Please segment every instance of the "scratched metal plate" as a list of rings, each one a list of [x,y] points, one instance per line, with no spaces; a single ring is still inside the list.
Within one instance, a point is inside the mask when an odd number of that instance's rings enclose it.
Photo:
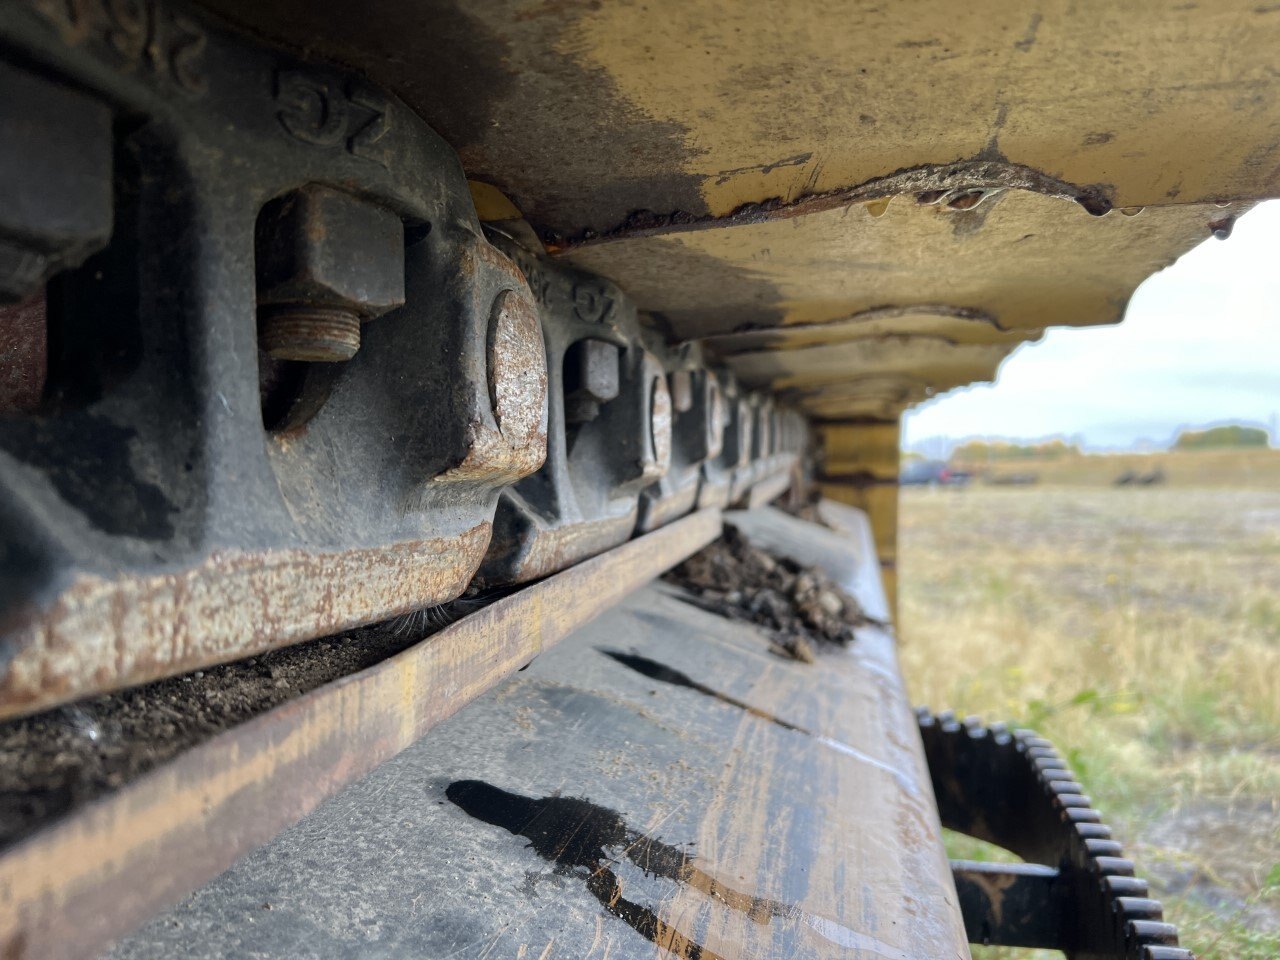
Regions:
[[[913,716],[908,709],[888,633],[867,627],[852,648],[807,665],[771,655],[765,635],[682,602],[672,588],[655,584],[571,637],[512,679],[117,948],[113,957],[612,957],[671,955],[686,957],[968,957]],[[884,610],[865,529],[855,541],[769,510],[748,518],[760,538],[833,567],[873,610]]]

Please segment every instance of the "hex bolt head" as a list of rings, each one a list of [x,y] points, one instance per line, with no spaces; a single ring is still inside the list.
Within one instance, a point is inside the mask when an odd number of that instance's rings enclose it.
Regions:
[[[650,408],[650,434],[653,456],[652,468],[655,478],[665,475],[670,468],[673,442],[673,407],[671,394],[665,377],[659,375],[653,378]]]
[[[547,372],[541,325],[535,305],[529,300],[510,290],[500,292],[491,308],[488,336],[488,385],[495,421],[504,439],[514,447],[521,450],[540,445],[543,451],[536,456],[538,465],[545,459]]]
[[[693,459],[698,462],[720,456],[724,446],[725,420],[724,398],[714,372],[703,370],[695,378],[693,406],[696,412],[696,423],[701,427],[693,448]]]
[[[598,415],[600,406],[618,397],[621,389],[620,352],[618,345],[601,340],[585,339],[576,342],[566,351],[564,361],[564,385],[566,420],[570,423],[583,423],[594,419]]]
[[[274,359],[331,362],[351,359],[359,348],[362,323],[404,304],[404,231],[398,215],[378,205],[324,186],[310,185],[268,203],[259,216],[255,240],[260,344]]]

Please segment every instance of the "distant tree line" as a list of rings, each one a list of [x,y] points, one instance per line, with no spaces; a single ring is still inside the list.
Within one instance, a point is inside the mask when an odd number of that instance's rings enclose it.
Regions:
[[[1244,447],[1267,447],[1269,440],[1268,433],[1264,429],[1239,425],[1227,425],[1201,430],[1184,430],[1180,432],[1174,444],[1175,449],[1189,450]]]
[[[1078,445],[1059,440],[1055,440],[1026,444],[1021,444],[996,440],[987,441],[971,440],[957,447],[952,454],[952,460],[970,463],[981,462],[1056,459],[1080,455],[1080,451]]]

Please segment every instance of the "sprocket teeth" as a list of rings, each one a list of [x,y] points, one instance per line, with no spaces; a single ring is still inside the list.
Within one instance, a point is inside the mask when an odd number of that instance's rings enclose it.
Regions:
[[[1080,809],[1087,808],[1091,808],[1091,799],[1086,795],[1074,793],[1054,793],[1054,801],[1063,808],[1075,808]]]
[[[1136,944],[1144,946],[1148,945],[1178,947],[1177,928],[1172,924],[1161,921],[1143,920],[1131,920],[1126,925],[1126,938]]]
[[[1128,897],[1117,897],[1114,902],[1117,913],[1127,920],[1150,920],[1159,921],[1163,920],[1163,908],[1161,902],[1150,898]]]
[[[1086,851],[1093,857],[1100,857],[1104,856],[1115,857],[1122,857],[1122,847],[1120,843],[1114,840],[1094,839],[1084,839],[1083,843]]]
[[[1086,807],[1084,808],[1069,808],[1064,811],[1064,817],[1069,821],[1076,824],[1083,823],[1097,823],[1101,822],[1100,814],[1096,810]]]
[[[1036,770],[1043,775],[1053,772],[1065,773],[1068,769],[1066,763],[1061,758],[1053,757],[1040,757],[1036,758],[1032,758]]]
[[[1134,877],[1135,873],[1135,865],[1132,860],[1123,857],[1111,856],[1095,857],[1092,862],[1095,870],[1100,876],[1111,876]]]
[[[973,715],[958,721],[951,710],[935,714],[923,708],[916,712],[925,742],[942,748],[944,756],[965,756],[965,762],[974,764],[970,771],[984,771],[997,778],[1018,755],[1024,759],[1034,780],[1068,831],[1066,852],[1060,870],[1084,870],[1094,881],[1081,889],[1095,888],[1104,899],[1098,919],[1101,929],[1092,932],[1109,939],[1111,949],[1090,949],[1089,956],[1119,960],[1196,960],[1191,951],[1178,946],[1176,927],[1164,920],[1161,902],[1149,897],[1148,883],[1135,875],[1135,867],[1093,806],[1092,802],[1050,741],[1025,728],[1011,731],[1005,724],[984,725]]]
[[[1150,888],[1145,880],[1133,876],[1115,875],[1107,875],[1102,878],[1102,885],[1105,891],[1112,897],[1124,897],[1147,898]]]
[[[1190,950],[1175,946],[1153,945],[1144,945],[1142,949],[1141,960],[1195,960],[1194,954]]]
[[[1109,826],[1103,823],[1097,822],[1091,823],[1076,823],[1076,834],[1083,840],[1110,840],[1113,835]]]
[[[1081,794],[1082,787],[1075,779],[1051,773],[1044,780],[1047,789],[1056,794]]]

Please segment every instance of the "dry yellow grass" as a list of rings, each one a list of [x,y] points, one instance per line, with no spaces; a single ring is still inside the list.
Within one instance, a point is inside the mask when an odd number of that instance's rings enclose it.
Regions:
[[[1279,482],[1269,489],[1033,487],[905,490],[901,508],[901,623],[903,667],[915,702],[1034,726],[1061,746],[1109,821],[1170,906],[1169,913],[1202,958],[1276,959],[1280,953],[1280,891],[1268,879],[1280,862],[1280,487]]]

